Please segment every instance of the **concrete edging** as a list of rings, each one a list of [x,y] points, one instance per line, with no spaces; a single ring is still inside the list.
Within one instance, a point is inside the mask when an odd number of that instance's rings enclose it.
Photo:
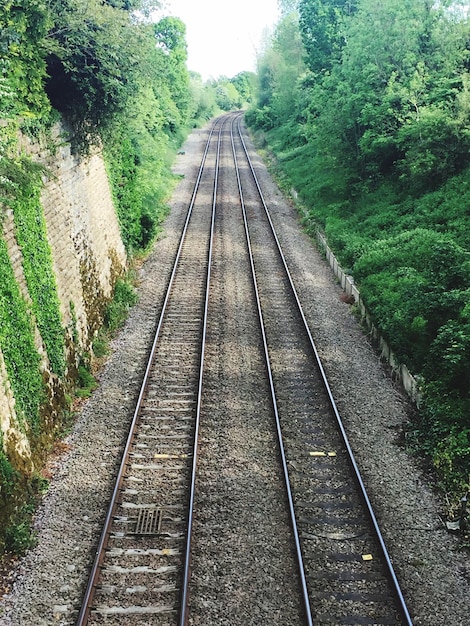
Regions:
[[[419,406],[421,398],[421,394],[418,382],[405,365],[399,362],[390,348],[378,331],[372,322],[370,315],[365,306],[361,298],[360,292],[354,283],[354,278],[344,272],[338,262],[334,254],[328,245],[325,237],[321,232],[317,230],[317,240],[320,247],[323,251],[330,266],[346,294],[353,297],[354,301],[360,312],[362,322],[368,327],[371,336],[379,349],[381,358],[388,363],[392,370],[394,376],[399,380],[407,394],[414,403]]]

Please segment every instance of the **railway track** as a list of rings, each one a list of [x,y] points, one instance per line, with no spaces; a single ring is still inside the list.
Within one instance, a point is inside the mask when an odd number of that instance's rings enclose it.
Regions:
[[[205,310],[210,274],[211,232],[213,217],[212,204],[208,210],[206,197],[214,197],[217,181],[211,173],[218,169],[217,156],[220,134],[215,126],[208,139],[177,253],[120,469],[77,624],[174,623],[181,587],[180,578],[185,558],[187,495],[189,489],[197,434],[196,421],[200,408],[205,320]]]
[[[254,430],[272,428],[254,454],[259,460],[263,446],[270,448],[262,475],[274,475],[271,499],[280,501],[263,516],[279,515],[274,524],[277,534],[268,537],[265,560],[273,545],[279,564],[268,569],[286,569],[272,583],[279,598],[279,608],[267,604],[265,620],[252,617],[249,623],[312,624],[412,624],[310,332],[243,137],[240,115],[232,114],[219,119],[210,132],[187,217],[117,481],[76,626],[87,624],[176,624],[223,623],[218,613],[206,611],[199,578],[208,581],[205,587],[221,587],[224,577],[205,572],[203,554],[210,549],[200,537],[209,531],[211,545],[224,542],[213,534],[231,521],[216,522],[218,514],[226,505],[213,489],[205,488],[204,467],[221,469],[236,470],[233,452],[228,448],[229,432],[219,419],[205,430],[212,408],[224,402],[219,383],[233,393],[255,376],[250,393],[259,395],[252,417],[267,414]],[[236,313],[224,320],[224,304],[211,304],[210,291],[224,299],[223,272],[217,273],[218,257],[223,250],[224,219],[230,219],[244,237],[245,251],[237,251],[254,283],[240,301],[241,307],[254,310],[249,322],[253,339],[246,366],[238,370],[235,355],[229,373],[210,377],[210,353],[205,365],[207,336],[214,324],[211,316],[219,310],[219,324],[230,324]],[[238,203],[225,203],[218,182],[231,178],[239,193]],[[253,598],[263,594],[267,582],[255,584],[257,556],[253,555]],[[225,567],[235,562],[230,576],[236,577],[236,557],[223,546]],[[249,474],[254,472],[242,461],[246,482],[241,498],[250,496]],[[228,616],[229,623],[248,623],[246,618]],[[254,424],[241,419],[239,428],[249,430]],[[211,450],[211,441],[220,436],[216,448],[224,451]],[[264,549],[254,539],[250,551]],[[294,608],[283,613],[290,600]],[[230,503],[229,519],[236,507]],[[230,360],[230,347],[223,358]],[[200,429],[205,438],[200,447]],[[207,390],[205,368],[209,369]],[[246,331],[240,323],[240,337]],[[198,468],[199,446],[202,457]]]
[[[240,192],[246,197],[246,229],[253,253],[253,259],[266,337],[266,348],[272,376],[273,403],[278,415],[286,452],[297,523],[308,582],[310,603],[315,624],[393,624],[412,623],[406,606],[331,391],[270,217],[269,211],[243,139],[238,120],[238,131],[233,139],[234,152],[248,163],[252,178]],[[264,244],[271,236],[272,246]]]

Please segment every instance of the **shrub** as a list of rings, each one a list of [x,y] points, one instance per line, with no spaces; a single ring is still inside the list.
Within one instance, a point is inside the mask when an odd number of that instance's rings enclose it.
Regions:
[[[116,331],[123,323],[127,316],[130,307],[134,305],[137,301],[137,294],[132,284],[128,281],[120,279],[116,283],[113,301],[108,306],[105,313],[105,323],[108,329],[112,332]]]

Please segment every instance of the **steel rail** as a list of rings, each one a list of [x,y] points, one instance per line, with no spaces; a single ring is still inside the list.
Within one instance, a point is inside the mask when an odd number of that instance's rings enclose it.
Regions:
[[[232,119],[231,136],[232,150],[242,211],[246,239],[253,283],[264,352],[265,363],[267,371],[275,420],[278,443],[282,462],[284,481],[288,502],[291,525],[293,533],[299,574],[301,582],[303,603],[308,626],[313,626],[313,622],[307,585],[299,534],[297,526],[293,497],[289,478],[286,455],[284,446],[275,388],[270,360],[265,327],[258,286],[252,249],[243,192],[234,141],[233,130],[235,119]]]
[[[179,621],[180,626],[186,626],[189,615],[189,589],[191,558],[193,515],[195,498],[200,419],[201,415],[205,352],[211,277],[216,208],[220,160],[220,151],[222,132],[225,122],[224,120],[219,131],[216,158],[212,204],[211,223],[208,256],[208,268],[207,273],[202,336],[197,403],[195,426],[193,459],[192,464],[188,519],[187,526],[186,551],[183,575],[181,609]]]
[[[212,137],[215,131],[216,122],[210,130],[202,158],[179,243],[160,316],[147,364],[133,417],[130,426],[128,435],[115,485],[98,545],[95,552],[94,560],[83,599],[80,611],[77,619],[76,626],[87,626],[95,590],[104,559],[104,553],[109,537],[113,518],[118,498],[124,478],[130,451],[133,441],[138,420],[145,395],[167,307],[172,290],[181,254],[203,172]]]
[[[413,626],[409,612],[382,535],[357,463],[344,426],[338,410],[323,366],[306,318],[289,269],[278,238],[262,191],[241,130],[241,115],[238,119],[237,130],[259,195],[275,241],[300,315],[312,349],[315,357],[316,364],[318,368],[341,434],[358,485],[365,504],[386,564],[390,578],[393,584],[400,607],[401,614],[407,626]]]

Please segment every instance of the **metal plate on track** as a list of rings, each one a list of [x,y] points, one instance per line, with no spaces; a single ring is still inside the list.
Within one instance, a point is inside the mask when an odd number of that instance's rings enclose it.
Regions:
[[[161,534],[161,529],[163,514],[163,510],[156,508],[141,508],[139,511],[135,530],[133,534],[143,536],[149,536]]]

